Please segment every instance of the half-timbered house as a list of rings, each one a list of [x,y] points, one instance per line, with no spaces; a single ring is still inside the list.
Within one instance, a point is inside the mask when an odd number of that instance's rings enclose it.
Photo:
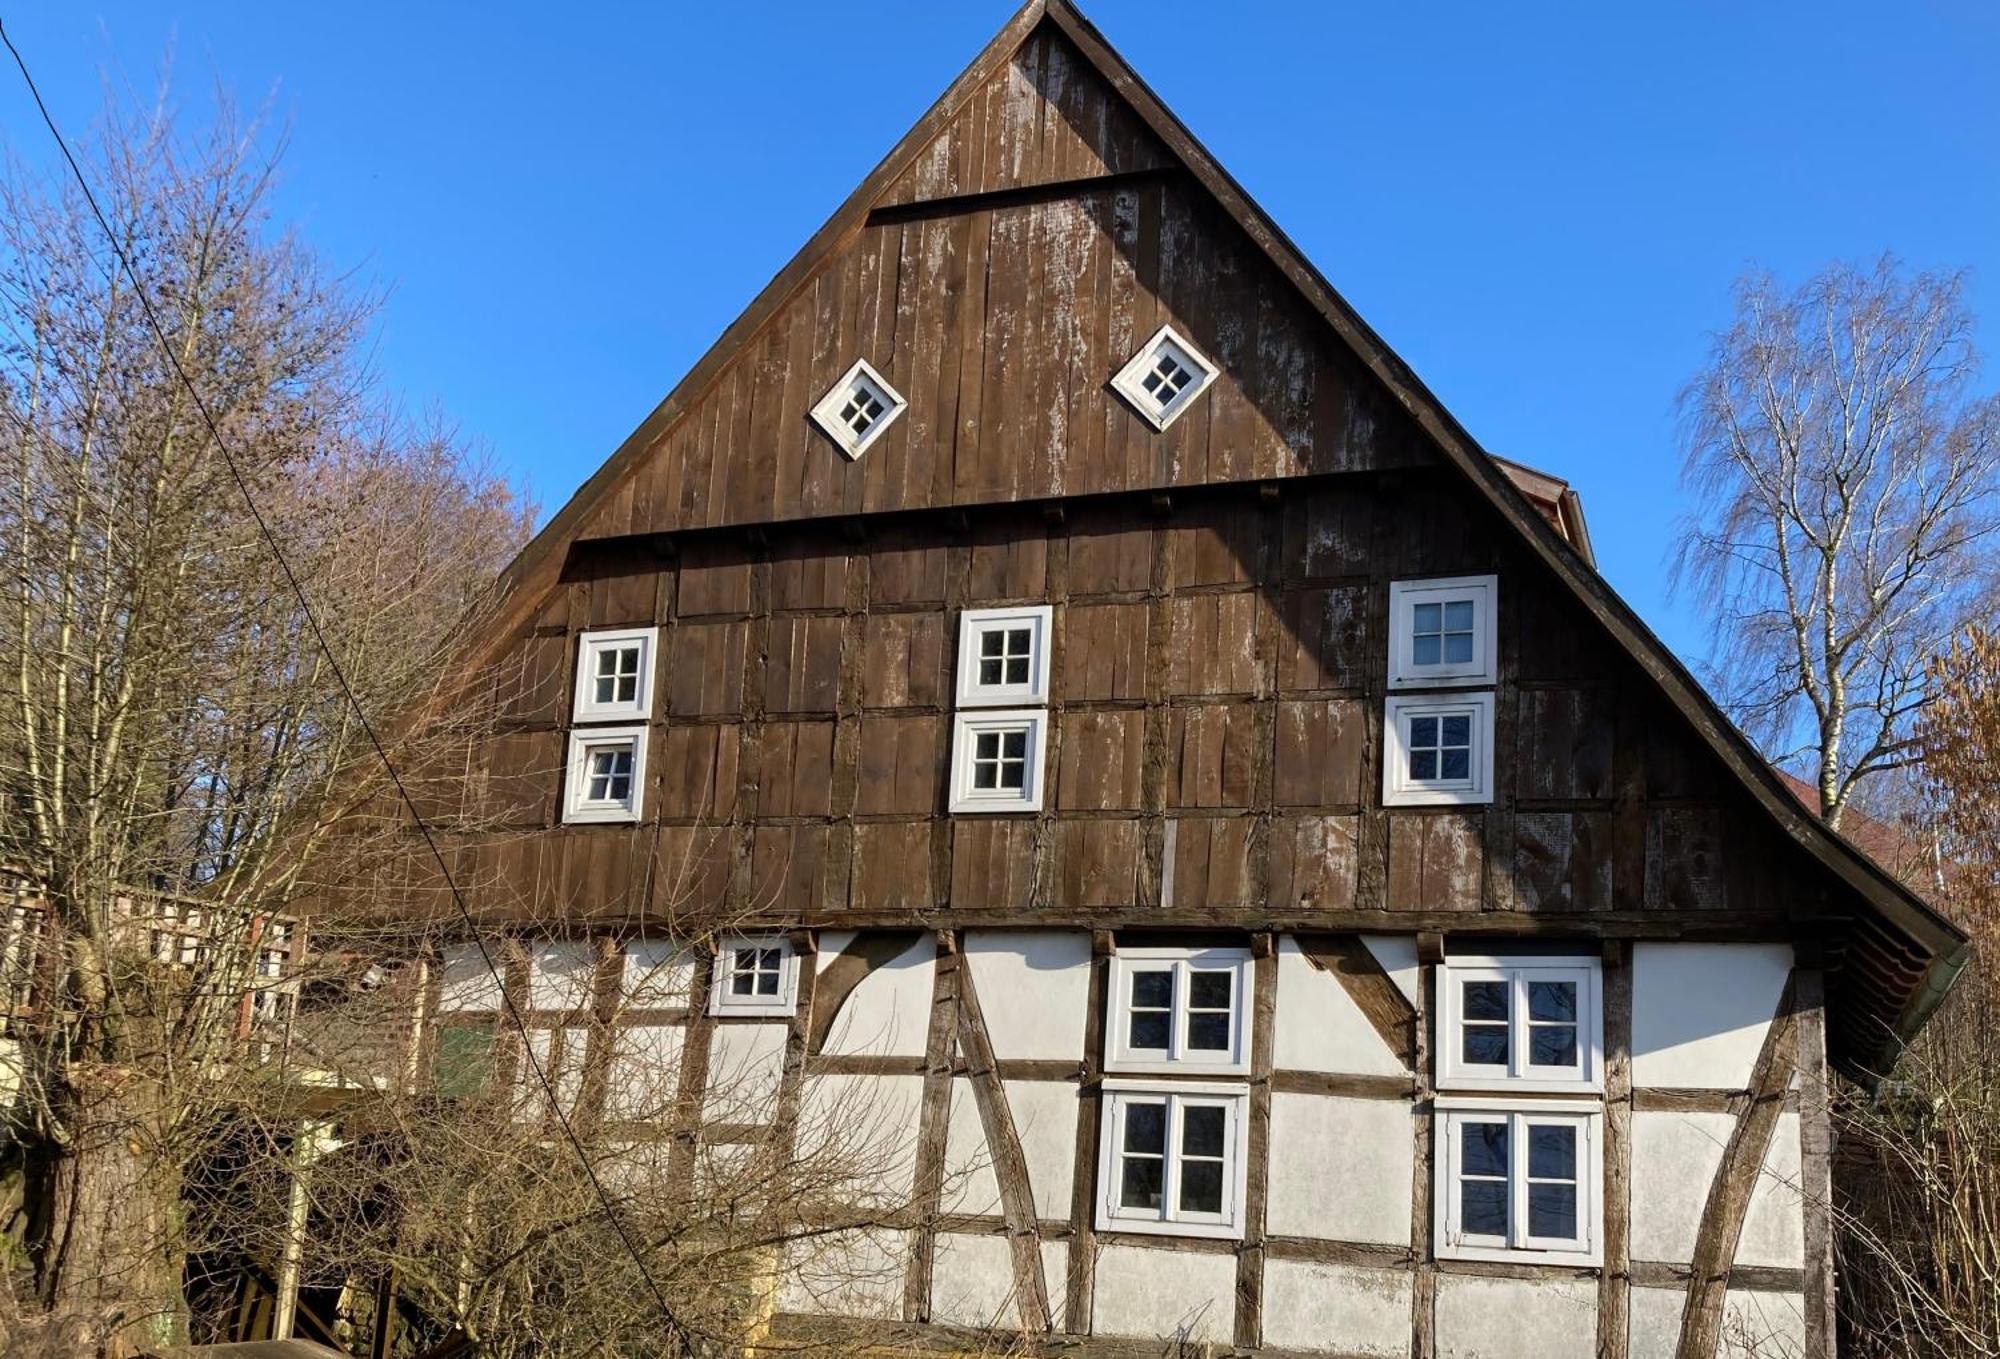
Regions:
[[[1958,931],[1805,810],[1595,569],[1579,498],[1563,480],[1488,456],[1066,0],[1032,0],[511,566],[466,662],[506,698],[461,790],[483,827],[448,838],[449,860],[475,912],[539,921],[510,974],[559,1089],[612,1102],[652,1054],[697,1107],[716,1072],[762,1073],[713,1116],[745,1138],[832,1090],[860,1090],[894,1136],[898,1224],[847,1244],[870,1268],[818,1286],[821,1257],[782,1270],[775,1328],[953,1341],[982,1326],[1063,1337],[1083,1355],[1173,1334],[1226,1351],[1518,1357],[1832,1353],[1828,1070],[1871,1081],[1936,1005],[1964,957]],[[468,957],[444,968],[439,1019],[456,1035],[498,1027],[499,986]],[[645,975],[665,998],[621,1008],[628,978]]]

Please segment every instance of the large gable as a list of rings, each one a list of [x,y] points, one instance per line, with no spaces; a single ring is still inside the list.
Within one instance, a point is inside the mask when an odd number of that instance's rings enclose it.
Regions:
[[[1582,609],[1604,645],[1622,650],[1739,788],[1744,800],[1853,903],[1852,920],[1827,941],[1836,958],[1836,1029],[1850,1071],[1880,1066],[1935,1005],[1964,956],[1962,935],[1800,807],[1693,681],[1499,463],[1487,456],[1065,0],[1036,0],[1023,9],[505,574],[494,647],[521,629],[557,586],[579,543],[756,525],[1412,466],[1439,468],[1515,533],[1524,562]],[[1197,408],[1155,435],[1105,382],[1161,324],[1186,335],[1221,372]],[[858,460],[841,456],[806,414],[856,359],[871,363],[910,404]]]

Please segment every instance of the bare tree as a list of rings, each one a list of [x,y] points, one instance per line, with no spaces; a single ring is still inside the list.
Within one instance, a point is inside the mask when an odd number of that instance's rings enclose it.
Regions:
[[[7,943],[33,1011],[10,1016],[20,1091],[5,1133],[22,1167],[25,1243],[35,1268],[34,1308],[142,1339],[172,1339],[181,1328],[182,1174],[256,1083],[236,1062],[299,869],[340,811],[327,792],[366,749],[356,714],[245,506],[217,430],[323,614],[328,643],[372,714],[406,706],[436,681],[439,643],[528,530],[531,512],[440,429],[405,419],[373,392],[359,354],[371,306],[267,219],[275,155],[225,108],[193,137],[176,128],[165,100],[141,117],[111,105],[85,159],[131,278],[73,185],[15,164],[0,181],[0,532],[7,568],[0,622],[0,868],[35,922]]]
[[[2000,1357],[2000,970],[1994,961],[2000,952],[2000,633],[1974,628],[1932,662],[1932,697],[1919,730],[1947,888],[1958,915],[1973,937],[1975,952],[1959,984],[1874,1098],[1852,1094],[1836,1108],[1845,1173],[1839,1185],[1844,1314],[1852,1353],[1982,1359]]]
[[[1699,592],[1714,618],[1715,677],[1738,720],[1780,758],[1803,761],[1817,788],[1822,816],[1834,826],[1862,781],[1916,760],[1915,721],[1929,694],[1925,665],[1960,625],[1992,616],[1996,608],[1994,534],[2000,527],[2000,398],[1974,393],[1980,363],[1960,276],[1907,272],[1886,257],[1870,271],[1833,267],[1788,292],[1764,274],[1738,284],[1735,321],[1717,337],[1708,363],[1679,398],[1685,433],[1684,479],[1701,507],[1681,528],[1675,584]]]

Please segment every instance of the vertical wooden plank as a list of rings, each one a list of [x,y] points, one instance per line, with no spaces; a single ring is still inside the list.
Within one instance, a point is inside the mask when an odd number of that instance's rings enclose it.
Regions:
[[[1104,1030],[1111,955],[1115,946],[1111,931],[1094,931],[1092,937],[1092,951],[1085,1017],[1085,1055],[1079,1102],[1072,1182],[1071,1233],[1067,1264],[1065,1330],[1072,1335],[1087,1335],[1092,1331],[1094,1304],[1095,1218],[1104,1054]]]
[[[1606,944],[1603,955],[1605,1127],[1603,1198],[1604,1264],[1600,1275],[1597,1318],[1599,1359],[1625,1359],[1629,1349],[1632,1132],[1632,1090],[1630,1077],[1633,983],[1630,946],[1624,940]]]
[[[1240,1348],[1254,1349],[1262,1345],[1266,1207],[1270,1160],[1271,1085],[1274,1057],[1277,966],[1276,937],[1268,932],[1253,936],[1253,992],[1250,1089],[1246,1146],[1245,1236],[1237,1255],[1234,1343]]]
[[[1798,1074],[1802,1163],[1801,1190],[1804,1219],[1804,1255],[1805,1359],[1832,1359],[1836,1352],[1836,1309],[1835,1250],[1832,1210],[1831,1094],[1827,1071],[1824,972],[1816,966],[1801,966],[1795,973],[1795,1062]],[[1801,963],[1818,961],[1802,955]]]
[[[912,1208],[916,1224],[904,1283],[903,1320],[910,1322],[929,1322],[931,1315],[937,1219],[940,1213],[946,1162],[950,1099],[958,1017],[958,976],[963,963],[957,931],[938,931],[931,1007],[924,1060],[924,1082],[915,1156],[915,1185]]]
[[[1434,1024],[1437,966],[1427,959],[1419,965],[1419,1010],[1414,1027],[1415,1089],[1412,1124],[1413,1152],[1411,1238],[1413,1266],[1411,1359],[1437,1359],[1435,1318],[1437,1281],[1436,1248],[1433,1232],[1433,1128],[1435,1117],[1435,1087],[1430,1056],[1437,1038]]]

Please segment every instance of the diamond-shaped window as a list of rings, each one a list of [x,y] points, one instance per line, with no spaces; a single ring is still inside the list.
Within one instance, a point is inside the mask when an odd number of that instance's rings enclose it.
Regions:
[[[866,361],[857,361],[811,411],[812,421],[851,459],[858,459],[903,411],[908,403]]]
[[[1169,326],[1162,326],[1113,379],[1112,385],[1155,429],[1164,430],[1214,381],[1218,370],[1194,346]]]

